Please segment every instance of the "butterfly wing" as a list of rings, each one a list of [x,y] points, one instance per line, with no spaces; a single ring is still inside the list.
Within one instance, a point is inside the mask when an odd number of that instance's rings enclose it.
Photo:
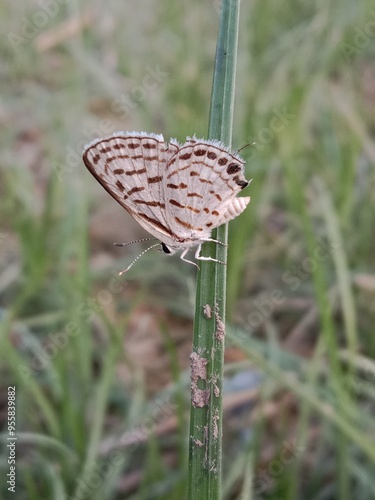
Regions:
[[[156,237],[164,241],[174,237],[166,218],[163,189],[163,178],[168,160],[178,151],[179,147],[177,143],[173,141],[167,146],[162,135],[140,133],[136,132],[132,133],[118,132],[106,138],[96,140],[85,147],[83,154],[83,160],[87,168],[117,202],[125,208],[146,230]]]
[[[246,207],[250,200],[250,197],[236,198],[237,194],[249,184],[244,175],[244,160],[237,155],[230,153],[219,141],[206,141],[188,137],[187,141],[168,161],[164,178],[165,209],[169,221],[175,225],[174,230],[175,234],[181,238],[190,236],[197,239],[207,238],[213,229],[239,215]]]

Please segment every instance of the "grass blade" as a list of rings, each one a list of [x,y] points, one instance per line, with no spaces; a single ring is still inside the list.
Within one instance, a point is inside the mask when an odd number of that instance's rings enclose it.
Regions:
[[[224,348],[225,297],[226,293],[226,266],[208,261],[202,262],[198,273],[192,361],[192,384],[197,370],[203,370],[203,375],[197,383],[197,390],[206,392],[209,396],[208,403],[201,407],[194,406],[192,397],[190,424],[189,463],[189,485],[188,496],[189,500],[206,498],[217,499],[221,496],[222,426],[222,387]],[[239,0],[222,1],[219,31],[216,53],[209,124],[209,138],[221,140],[227,145],[231,144],[234,101],[235,73],[237,50],[239,10]],[[209,243],[204,246],[203,255],[214,255],[220,262],[227,262],[227,251],[225,246]],[[227,224],[217,229],[213,234],[213,238],[227,243]],[[204,308],[207,304],[213,314],[204,314]]]

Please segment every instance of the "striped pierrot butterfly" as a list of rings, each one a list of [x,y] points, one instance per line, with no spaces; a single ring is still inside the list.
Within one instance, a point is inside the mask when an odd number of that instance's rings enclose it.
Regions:
[[[162,250],[169,255],[182,249],[181,260],[197,265],[184,258],[190,248],[198,246],[194,257],[198,260],[217,260],[210,257],[200,256],[201,247],[204,242],[211,241],[219,242],[211,238],[211,231],[241,214],[249,202],[251,197],[236,197],[249,183],[244,176],[244,160],[236,153],[232,153],[221,142],[214,140],[206,140],[188,137],[183,145],[174,140],[166,143],[162,135],[150,134],[143,132],[118,132],[105,138],[97,139],[85,146],[83,153],[83,160],[87,168],[117,202],[125,208],[136,221],[157,239],[161,242]]]

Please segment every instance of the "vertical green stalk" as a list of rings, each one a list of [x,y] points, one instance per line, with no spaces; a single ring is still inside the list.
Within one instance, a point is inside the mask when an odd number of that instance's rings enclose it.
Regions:
[[[193,342],[193,352],[191,358],[192,382],[192,396],[190,420],[189,451],[189,473],[188,500],[208,499],[212,500],[219,499],[221,495],[222,430],[222,392],[224,352],[224,334],[226,287],[226,271],[227,251],[226,246],[210,243],[205,243],[202,255],[211,256],[225,264],[220,264],[208,261],[199,261],[200,268],[197,279],[196,305]],[[217,139],[229,146],[231,145],[233,116],[239,16],[239,0],[222,0],[222,7],[215,61],[208,135],[209,139]],[[227,244],[227,224],[214,231],[212,237]]]

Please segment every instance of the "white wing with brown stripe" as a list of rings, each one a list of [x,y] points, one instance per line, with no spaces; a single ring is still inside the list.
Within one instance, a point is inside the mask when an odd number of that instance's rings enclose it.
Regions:
[[[174,142],[167,146],[162,135],[136,133],[124,133],[120,132],[106,138],[96,140],[85,147],[83,154],[83,160],[88,169],[103,186],[143,227],[157,238],[168,237],[174,238],[166,219],[163,186],[162,181],[168,159],[178,150],[178,144]]]
[[[202,242],[210,240],[211,230],[240,215],[250,201],[249,197],[236,198],[237,194],[249,184],[244,175],[244,160],[237,155],[232,153],[219,141],[208,141],[188,137],[184,145],[180,145],[174,140],[166,144],[162,135],[133,132],[118,132],[106,138],[94,140],[83,149],[83,160],[88,169],[110,194],[152,235],[161,240],[163,250],[167,253],[174,253],[178,250],[184,250],[181,256],[183,260],[188,249],[198,245],[196,257],[203,260],[199,253]]]
[[[244,177],[243,172],[244,161],[237,155],[230,153],[217,141],[206,141],[193,138],[188,138],[186,143],[171,158],[168,162],[164,179],[165,207],[167,219],[174,229],[175,234],[182,238],[202,239],[207,237],[213,229],[241,213],[249,202],[251,198],[239,198],[242,202],[233,204],[237,194],[249,184]]]

